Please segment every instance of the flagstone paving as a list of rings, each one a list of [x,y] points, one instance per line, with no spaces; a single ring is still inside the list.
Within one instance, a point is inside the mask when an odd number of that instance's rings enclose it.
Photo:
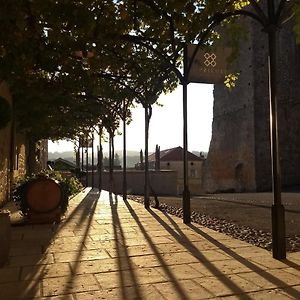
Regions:
[[[127,201],[103,191],[99,194],[96,190],[87,189],[71,200],[66,217],[59,225],[31,225],[12,227],[12,238],[9,262],[0,269],[0,299],[55,299],[74,300],[97,299],[219,299],[300,299],[300,252],[289,253],[287,259],[282,261],[274,260],[270,252],[196,224],[186,225],[178,218],[155,209],[147,210],[140,204],[134,201]]]

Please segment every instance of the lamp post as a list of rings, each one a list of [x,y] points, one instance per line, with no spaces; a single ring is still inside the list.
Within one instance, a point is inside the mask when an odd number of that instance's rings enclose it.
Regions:
[[[278,130],[278,116],[277,93],[277,61],[276,57],[277,43],[277,22],[274,4],[274,1],[268,0],[268,13],[269,23],[267,28],[269,49],[269,58],[268,62],[269,68],[269,90],[270,112],[270,125],[271,147],[272,173],[273,205],[272,203],[272,235],[273,257],[277,259],[282,259],[286,258],[285,228],[285,210],[281,200],[281,182],[280,159],[279,147]]]
[[[191,221],[190,204],[190,196],[188,176],[188,135],[187,124],[188,126],[187,117],[187,90],[188,82],[187,77],[188,73],[187,62],[187,47],[185,44],[184,49],[184,73],[182,82],[183,96],[183,178],[183,198],[182,202],[183,210],[183,222],[188,225]]]

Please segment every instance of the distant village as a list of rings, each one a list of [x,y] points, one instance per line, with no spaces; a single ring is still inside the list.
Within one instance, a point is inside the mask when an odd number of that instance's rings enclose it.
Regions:
[[[148,158],[149,169],[151,172],[151,189],[160,194],[176,195],[181,194],[183,187],[183,148],[179,146],[172,148],[163,150],[158,153],[154,152],[150,154]],[[142,194],[143,190],[144,171],[145,165],[143,151],[129,151],[126,161],[127,169],[127,178],[128,189],[133,193]],[[203,192],[202,187],[202,166],[206,157],[206,153],[193,151],[195,152],[188,152],[189,174],[189,184],[192,194],[199,194]],[[74,172],[77,167],[74,152],[65,152],[57,153],[49,153],[48,158],[48,165],[55,170],[65,172]],[[99,179],[99,167],[97,157],[93,158],[89,155],[87,160],[82,161],[79,167],[84,174],[82,179],[85,184],[91,186],[96,186]],[[122,177],[123,161],[122,152],[117,151],[115,155],[114,164],[114,192],[121,192],[122,184]],[[108,175],[109,163],[108,154],[104,153],[102,177],[102,183],[105,188],[106,182],[108,185]]]

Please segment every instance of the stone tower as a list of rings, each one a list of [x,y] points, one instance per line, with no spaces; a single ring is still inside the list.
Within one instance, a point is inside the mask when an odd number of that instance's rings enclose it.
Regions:
[[[267,34],[263,32],[261,27],[252,21],[246,19],[242,21],[248,32],[247,39],[241,42],[240,55],[237,63],[240,76],[235,88],[231,90],[226,89],[222,84],[214,86],[214,101],[212,135],[208,156],[204,168],[204,189],[208,192],[234,191],[238,192],[247,191],[262,191],[271,190],[272,184],[271,177],[269,100],[268,95],[268,53]],[[295,42],[295,37],[292,30],[293,24],[290,20],[280,32],[278,50],[278,92],[280,160],[281,164],[282,183],[284,187],[300,185],[300,48]]]

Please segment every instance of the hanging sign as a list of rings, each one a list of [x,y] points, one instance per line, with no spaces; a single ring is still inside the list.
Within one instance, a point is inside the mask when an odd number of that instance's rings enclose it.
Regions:
[[[191,61],[197,46],[196,44],[191,44],[187,46],[187,67],[192,63],[187,78],[188,82],[203,83],[208,83],[212,84],[224,82],[225,76],[231,73],[229,68],[228,59],[231,54],[231,48],[225,47],[214,47],[212,50],[208,49],[202,49],[199,47],[196,53],[192,62]]]

